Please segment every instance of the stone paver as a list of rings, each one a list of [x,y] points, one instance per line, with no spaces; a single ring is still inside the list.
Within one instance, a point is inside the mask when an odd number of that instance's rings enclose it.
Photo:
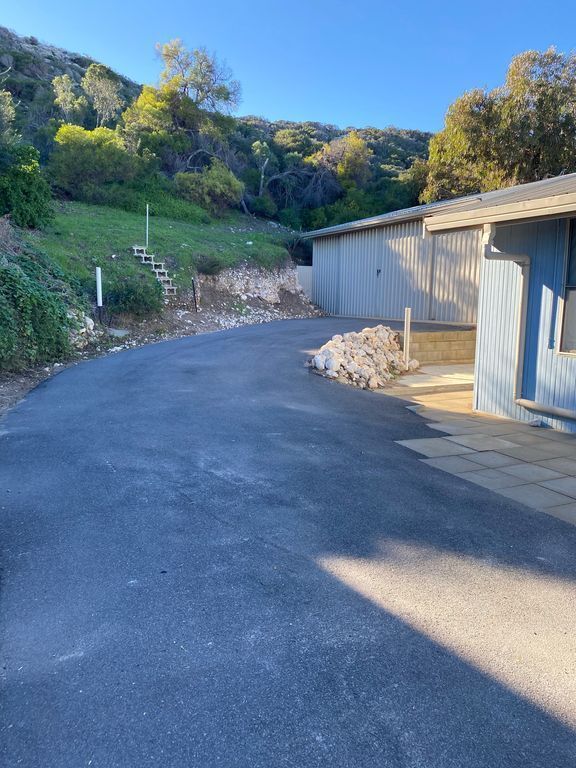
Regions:
[[[456,407],[451,411],[451,401],[456,393],[437,394],[428,397],[422,396],[417,400],[420,406],[416,412],[429,421],[428,426],[445,436],[436,438],[400,441],[403,445],[431,458],[421,460],[432,466],[475,484],[490,489],[507,497],[576,525],[576,435],[556,431],[551,429],[534,427],[526,423],[475,414],[456,398]],[[467,449],[464,455],[448,450],[447,443]]]
[[[552,515],[566,522],[576,525],[576,502],[571,504],[563,505],[555,507],[550,507],[544,510],[548,514]]]
[[[576,499],[576,477],[562,477],[555,479],[546,481],[542,483],[545,487],[572,497]]]
[[[483,466],[487,467],[498,468],[518,464],[518,460],[513,457],[494,451],[484,451],[482,452],[476,452],[470,455],[470,460]]]
[[[460,421],[453,421],[455,422],[448,421],[435,423],[433,422],[426,424],[432,429],[453,435],[470,434],[472,430],[478,427],[471,421],[469,422],[463,419]]]
[[[469,481],[490,489],[494,490],[516,486],[525,484],[525,480],[505,473],[500,470],[487,468],[472,472],[456,473],[458,477]]]
[[[469,453],[473,453],[473,449],[453,443],[444,438],[422,438],[402,441],[398,441],[399,444],[409,448],[428,457],[435,457],[457,455]]]
[[[562,474],[554,470],[534,464],[528,463],[523,463],[502,467],[501,471],[529,482],[541,482],[562,477]]]
[[[446,438],[446,439],[477,451],[493,450],[497,451],[501,451],[505,449],[513,449],[518,446],[516,443],[493,436],[482,433],[462,435],[453,435]]]
[[[554,441],[544,439],[541,444],[532,446],[520,446],[513,448],[504,448],[500,451],[505,454],[521,461],[536,462],[544,460],[548,458],[558,458],[567,457],[573,455],[575,450],[574,446]]]
[[[425,463],[438,469],[454,474],[475,471],[475,470],[479,471],[483,468],[474,462],[469,460],[463,456],[458,455],[456,456],[447,456],[421,460]]]
[[[573,501],[571,497],[561,494],[537,484],[525,484],[509,488],[503,488],[499,492],[508,497],[536,509],[545,509],[549,507],[556,507],[562,505],[570,504]]]
[[[555,470],[566,475],[576,475],[576,460],[568,458],[557,458],[553,459],[550,459],[538,462],[539,465],[545,467]]]

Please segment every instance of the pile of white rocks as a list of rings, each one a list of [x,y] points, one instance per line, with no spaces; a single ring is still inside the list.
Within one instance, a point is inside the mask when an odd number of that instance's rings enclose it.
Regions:
[[[376,389],[382,387],[403,373],[416,370],[419,366],[418,360],[411,360],[406,364],[403,351],[400,347],[398,333],[390,328],[382,325],[371,328],[365,328],[359,332],[352,332],[333,336],[331,340],[322,346],[317,354],[311,359],[311,366],[324,375],[363,389]]]
[[[69,333],[70,343],[74,349],[81,350],[85,348],[92,342],[96,341],[103,333],[96,327],[93,319],[78,310],[69,310],[68,317],[71,327]]]

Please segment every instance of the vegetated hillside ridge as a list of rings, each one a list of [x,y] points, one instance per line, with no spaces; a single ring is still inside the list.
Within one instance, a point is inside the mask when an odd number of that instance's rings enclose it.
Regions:
[[[23,37],[0,25],[0,71],[6,70],[3,87],[12,93],[17,103],[18,124],[24,135],[29,136],[49,118],[57,116],[58,111],[53,104],[52,80],[57,76],[68,74],[78,86],[91,63],[98,63],[87,55],[72,52],[40,41],[35,37],[29,36]],[[409,168],[416,159],[426,159],[428,152],[428,145],[432,134],[423,131],[393,127],[379,128],[374,127],[358,128],[351,126],[344,128],[329,124],[309,121],[269,120],[255,116],[236,117],[238,123],[249,131],[252,139],[257,135],[263,140],[273,143],[276,136],[282,131],[302,130],[310,138],[311,146],[319,148],[324,144],[345,136],[355,130],[373,151],[372,166],[393,176]],[[140,94],[141,85],[118,73],[113,73],[122,86],[121,96],[128,105]]]
[[[264,118],[250,115],[239,117],[238,122],[260,133],[262,140],[274,142],[275,136],[281,131],[303,131],[317,147],[343,137],[352,132],[356,132],[367,144],[373,153],[371,163],[389,172],[389,176],[394,176],[410,167],[416,159],[427,159],[429,142],[433,134],[415,129],[406,129],[389,126],[384,128],[370,127],[360,128],[349,126],[344,128],[334,125],[311,121],[298,122],[286,120],[269,121]]]
[[[2,87],[11,92],[17,104],[17,124],[26,136],[30,134],[54,114],[52,82],[54,77],[67,74],[76,84],[80,83],[90,64],[98,62],[88,56],[76,53],[42,42],[31,36],[23,37],[0,25],[0,72],[5,72]],[[113,73],[122,87],[121,93],[127,103],[137,97],[142,86],[118,73]]]

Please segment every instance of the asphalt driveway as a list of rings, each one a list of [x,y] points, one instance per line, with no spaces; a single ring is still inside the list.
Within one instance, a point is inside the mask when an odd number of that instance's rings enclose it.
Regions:
[[[308,352],[336,332],[358,329],[365,323],[330,318],[279,322],[159,344],[78,365],[40,386],[0,423],[0,475],[2,686],[0,706],[0,763],[7,768],[143,768],[280,768],[284,767],[571,768],[576,764],[575,664],[576,624],[576,528],[421,463],[417,456],[393,441],[434,435],[401,401],[347,388],[310,374],[303,364]]]

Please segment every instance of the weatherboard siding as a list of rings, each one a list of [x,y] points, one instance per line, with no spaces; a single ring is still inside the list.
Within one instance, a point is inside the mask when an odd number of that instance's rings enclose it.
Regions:
[[[530,267],[521,397],[547,405],[576,411],[576,356],[558,354],[556,350],[560,325],[560,313],[564,282],[564,268],[567,222],[564,218],[545,221],[498,227],[494,244],[501,252],[530,256]],[[476,409],[526,421],[541,418],[552,427],[576,432],[576,422],[549,417],[522,408],[513,402],[515,378],[518,322],[521,285],[521,269],[514,262],[483,260],[478,315],[476,373],[474,403]]]

